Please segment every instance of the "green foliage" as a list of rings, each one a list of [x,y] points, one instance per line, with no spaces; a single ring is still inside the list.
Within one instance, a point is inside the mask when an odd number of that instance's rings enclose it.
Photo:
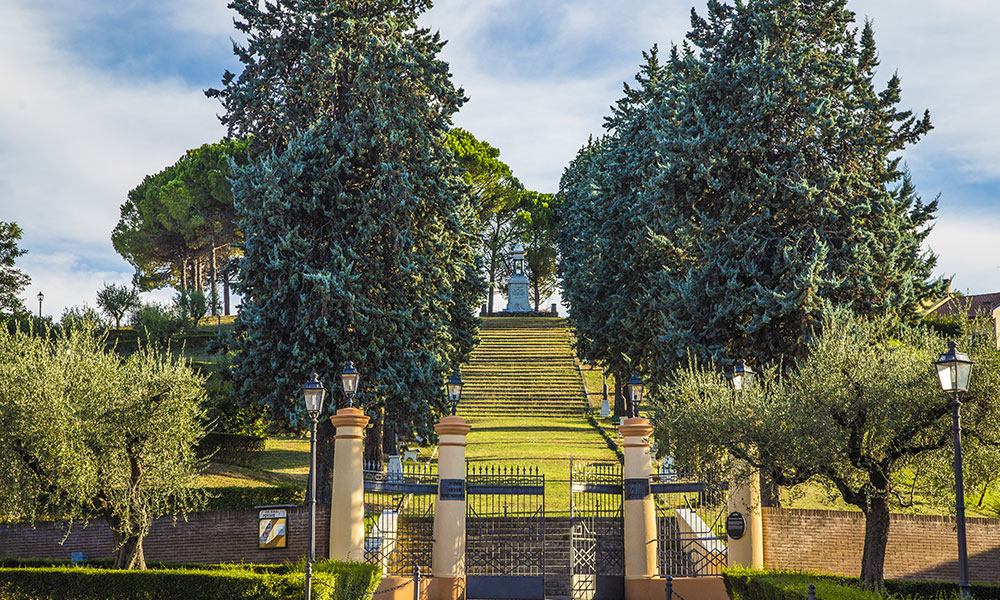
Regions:
[[[61,328],[67,329],[75,327],[88,327],[94,329],[106,329],[107,323],[95,309],[85,303],[81,306],[65,307],[59,323]]]
[[[115,250],[136,268],[135,283],[140,290],[149,290],[171,285],[181,288],[200,288],[200,282],[190,281],[188,265],[193,262],[210,262],[213,247],[222,253],[216,259],[222,259],[236,251],[233,245],[243,237],[234,220],[235,215],[229,181],[231,165],[245,164],[247,141],[231,139],[190,150],[173,165],[156,174],[145,177],[141,184],[129,192],[127,201],[121,206],[121,218],[112,235]]]
[[[192,328],[196,326],[198,322],[207,312],[208,308],[205,294],[200,291],[191,289],[185,289],[180,291],[174,300],[174,306],[177,317],[183,322],[184,328]]]
[[[305,489],[297,487],[281,485],[283,486],[264,486],[256,487],[234,486],[222,486],[202,488],[206,498],[204,510],[247,510],[257,506],[269,506],[287,504],[298,505],[303,503],[305,499]]]
[[[15,267],[16,259],[28,252],[19,248],[18,243],[23,233],[22,229],[14,222],[6,222],[0,221],[0,314],[16,315],[28,312],[25,307],[20,297],[21,292],[30,282],[30,277]]]
[[[555,292],[557,281],[557,250],[555,246],[559,223],[559,197],[552,194],[542,194],[535,192],[522,192],[518,221],[522,231],[521,238],[526,244],[525,262],[526,274],[529,280],[529,288],[535,311],[539,311],[541,303]]]
[[[170,340],[184,329],[185,321],[179,317],[175,308],[153,303],[145,305],[134,313],[132,317],[132,325],[141,340],[146,344],[158,347],[166,346]]]
[[[808,592],[809,583],[816,586],[816,597],[820,600],[873,600],[882,598],[934,600],[949,600],[958,597],[957,585],[953,582],[914,580],[886,580],[884,594],[859,588],[859,579],[832,575],[799,572],[761,571],[737,567],[726,569],[722,576],[729,596],[732,600],[801,600]],[[972,596],[977,600],[1000,600],[1000,584],[973,583]]]
[[[894,75],[881,90],[874,83],[878,63],[871,25],[856,28],[845,0],[764,0],[731,4],[709,1],[706,17],[694,14],[686,42],[663,58],[656,48],[646,55],[635,85],[629,86],[607,120],[608,135],[585,146],[563,175],[560,248],[563,289],[584,358],[609,365],[617,373],[635,368],[657,385],[689,354],[725,366],[740,358],[785,360],[801,356],[830,306],[846,307],[863,315],[887,314],[910,320],[922,298],[938,296],[944,282],[928,282],[935,259],[921,249],[937,204],[920,200],[898,156],[932,128],[927,113],[919,117],[900,107],[900,82]]]
[[[141,305],[138,290],[131,286],[113,284],[105,284],[97,293],[97,306],[115,321],[115,328],[120,329],[121,320],[127,313],[139,309]]]
[[[0,520],[34,520],[42,516],[69,521],[87,521],[94,513],[104,518],[114,533],[119,567],[142,567],[141,541],[154,517],[181,512],[197,505],[201,494],[190,485],[199,467],[193,448],[202,435],[202,380],[182,361],[145,349],[123,359],[107,348],[105,338],[86,328],[71,328],[46,337],[0,330],[0,367],[6,375],[0,383]]]
[[[223,120],[234,134],[250,137],[251,163],[234,171],[234,199],[245,240],[238,289],[245,296],[233,339],[235,378],[239,396],[264,404],[278,423],[295,428],[308,423],[300,398],[300,387],[314,369],[328,386],[334,386],[346,360],[353,360],[362,376],[358,400],[371,414],[395,423],[402,437],[417,431],[426,438],[433,436],[431,425],[445,408],[443,385],[446,375],[469,355],[478,326],[473,309],[483,290],[475,259],[476,215],[454,160],[445,143],[450,117],[464,100],[449,78],[446,64],[436,58],[443,41],[415,24],[424,2],[305,2],[282,0],[265,5],[239,0],[231,4],[239,14],[237,27],[248,36],[246,46],[236,46],[243,68],[239,77],[226,73],[223,89],[209,93],[220,98],[227,112]],[[326,409],[332,411],[340,394],[332,393]]]
[[[229,433],[213,432],[205,435],[199,442],[197,446],[197,453],[199,457],[210,458],[213,462],[217,462],[251,467],[256,463],[265,448],[266,437]]]
[[[22,568],[0,568],[0,600],[118,600],[141,598],[183,598],[190,600],[226,598],[230,599],[277,600],[301,598],[304,581],[304,568],[283,568],[271,569],[247,568],[241,565],[223,565],[194,569],[161,569],[138,572],[127,572],[80,567]],[[329,600],[370,600],[381,578],[380,569],[371,565],[320,561],[313,566],[313,598]]]
[[[886,318],[868,321],[843,313],[825,320],[822,333],[809,344],[807,357],[794,362],[784,375],[773,367],[738,394],[716,367],[693,361],[676,371],[666,386],[651,393],[658,441],[678,463],[726,467],[731,457],[758,468],[781,486],[792,486],[810,480],[820,480],[845,501],[861,509],[869,521],[865,543],[877,562],[862,564],[862,577],[872,585],[880,585],[885,548],[875,546],[874,531],[888,531],[889,505],[900,502],[912,471],[923,471],[922,485],[930,486],[928,495],[946,506],[954,503],[948,491],[952,437],[949,399],[941,392],[932,362],[947,349],[946,341],[923,328],[899,325]],[[976,467],[968,470],[967,491],[996,475],[1000,460],[995,449],[1000,440],[1000,406],[995,391],[1000,385],[1000,353],[989,338],[981,338],[965,349],[977,363],[969,392],[963,396],[962,418],[966,450]]]

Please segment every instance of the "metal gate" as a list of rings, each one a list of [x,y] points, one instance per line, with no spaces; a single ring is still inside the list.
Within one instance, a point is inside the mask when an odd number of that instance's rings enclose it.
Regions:
[[[418,565],[423,573],[431,573],[433,538],[434,501],[437,490],[437,474],[427,464],[404,464],[402,471],[388,472],[370,464],[364,471],[364,484],[365,532],[364,549],[365,561],[381,565],[385,575],[411,576]]]
[[[519,467],[480,467],[467,467],[466,483],[467,505],[466,528],[466,597],[480,599],[544,599],[545,550],[545,531],[544,475],[539,474],[537,467],[533,470]]]
[[[571,591],[573,600],[621,600],[624,596],[624,558],[623,493],[622,465],[616,463],[593,463],[575,462],[570,460],[570,513],[571,519],[570,562]]]
[[[727,537],[725,529],[725,520],[728,485],[712,476],[699,478],[693,475],[666,471],[651,476],[650,489],[656,507],[658,547],[658,567],[660,576],[689,577],[720,575],[727,562]]]

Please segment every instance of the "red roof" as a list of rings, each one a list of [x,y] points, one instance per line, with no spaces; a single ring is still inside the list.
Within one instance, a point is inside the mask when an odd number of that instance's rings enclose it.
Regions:
[[[993,309],[1000,305],[1000,292],[996,293],[982,294],[964,296],[952,298],[948,300],[931,312],[939,316],[954,316],[964,312],[967,316],[972,317],[988,316],[992,313]]]

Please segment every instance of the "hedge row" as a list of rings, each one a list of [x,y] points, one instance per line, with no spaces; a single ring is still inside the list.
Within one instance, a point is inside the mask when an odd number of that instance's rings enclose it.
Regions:
[[[209,433],[202,438],[197,447],[197,454],[201,457],[209,457],[216,462],[251,467],[255,465],[264,451],[266,439],[261,437],[227,433]]]
[[[899,599],[950,599],[958,597],[958,588],[955,582],[900,580],[886,580],[886,595],[858,588],[858,579],[839,576],[794,572],[772,572],[733,568],[724,572],[724,580],[730,600],[803,600],[807,595],[809,583],[815,585],[817,600],[879,600],[889,597]],[[1000,584],[972,584],[972,594],[975,600],[1000,600]]]
[[[304,590],[304,567],[300,564],[283,570],[261,570],[237,565],[198,569],[155,569],[140,571],[128,571],[75,567],[28,568],[0,568],[0,600],[158,600],[162,599],[193,600],[241,599],[280,600],[301,598]],[[375,565],[321,561],[314,565],[313,596],[316,600],[370,600],[381,578],[380,569]]]
[[[203,488],[207,495],[206,504],[202,510],[208,511],[217,510],[244,510],[251,509],[256,506],[269,506],[287,504],[292,506],[304,503],[305,491],[300,488],[288,486],[243,487],[237,486],[226,486],[224,487],[211,487]]]

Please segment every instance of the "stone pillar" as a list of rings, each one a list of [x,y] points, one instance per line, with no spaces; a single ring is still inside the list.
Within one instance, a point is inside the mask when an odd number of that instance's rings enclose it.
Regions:
[[[465,528],[466,506],[465,486],[466,468],[465,457],[466,437],[471,428],[463,418],[453,415],[445,417],[434,427],[439,436],[438,474],[439,478],[439,488],[434,517],[434,541],[432,559],[433,583],[430,589],[431,600],[465,600],[465,552],[466,532]]]
[[[631,600],[636,594],[642,585],[630,585],[629,580],[651,579],[657,575],[657,535],[655,509],[650,490],[650,477],[652,469],[648,438],[654,430],[646,418],[635,417],[626,419],[619,429],[624,439],[624,533],[626,600]]]
[[[330,420],[336,429],[330,522],[330,559],[345,561],[364,561],[364,506],[363,473],[363,431],[370,418],[357,408],[341,408]]]
[[[728,567],[739,566],[760,569],[764,568],[760,480],[759,470],[750,468],[745,477],[734,478],[730,483],[730,494],[728,500],[728,513],[727,522],[737,513],[742,517],[744,524],[744,534],[738,539],[728,537]]]

